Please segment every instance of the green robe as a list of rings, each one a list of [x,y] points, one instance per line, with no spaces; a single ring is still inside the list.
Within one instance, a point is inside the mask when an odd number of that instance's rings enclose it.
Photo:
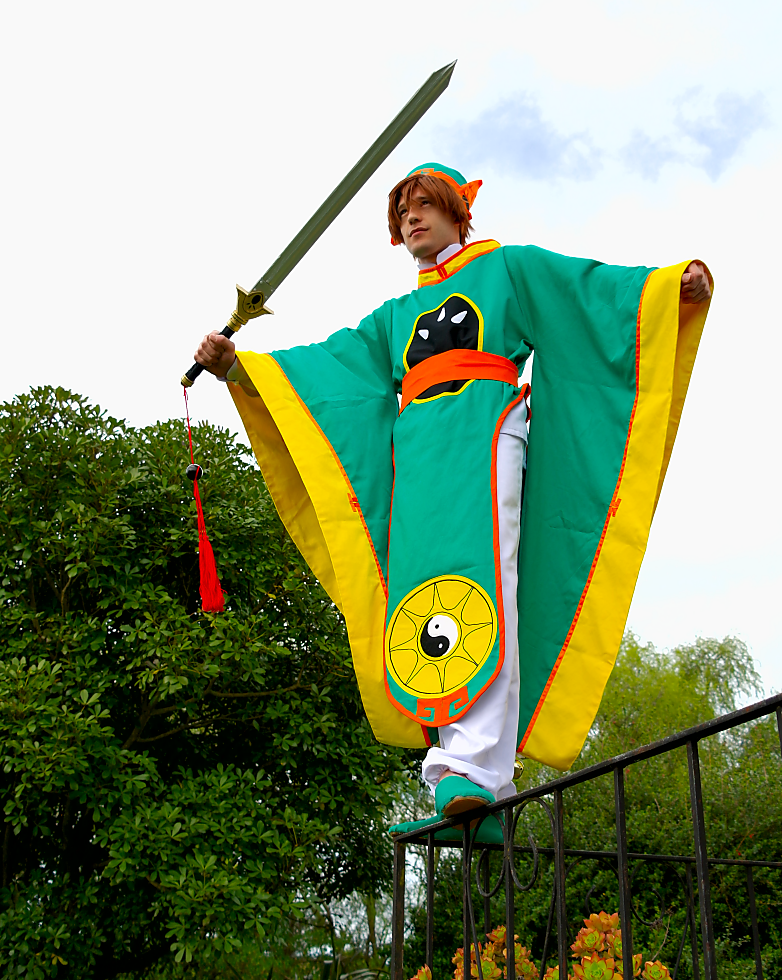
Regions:
[[[658,270],[618,267],[525,247],[478,241],[420,276],[416,291],[385,303],[353,329],[340,330],[322,343],[264,355],[240,352],[239,359],[261,396],[230,386],[276,507],[295,542],[346,620],[361,697],[377,739],[391,744],[421,746],[437,741],[437,729],[467,712],[501,669],[505,644],[499,569],[494,455],[501,419],[522,396],[514,380],[451,373],[399,408],[399,392],[413,379],[448,361],[450,349],[466,350],[471,364],[486,352],[519,372],[534,349],[534,399],[523,510],[518,593],[521,694],[517,744],[527,756],[567,769],[583,745],[618,650],[659,490],[664,477],[706,312],[706,304],[679,307],[681,265]]]

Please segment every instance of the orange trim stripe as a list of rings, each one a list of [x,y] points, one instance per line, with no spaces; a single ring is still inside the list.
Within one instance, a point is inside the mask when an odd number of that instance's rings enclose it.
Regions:
[[[458,252],[438,265],[420,271],[418,277],[418,288],[439,283],[447,279],[459,271],[472,261],[501,247],[499,242],[492,240],[483,240],[465,246]]]
[[[456,349],[429,357],[412,368],[404,377],[402,383],[402,395],[400,412],[413,400],[433,385],[444,382],[458,380],[495,380],[516,386],[518,382],[519,372],[515,364],[507,358],[486,352],[461,349]]]
[[[640,392],[640,378],[641,338],[640,334],[641,314],[646,286],[650,280],[647,276],[639,302],[636,325],[636,348],[635,367],[636,393],[631,413],[621,466],[595,555],[570,628],[532,717],[517,750],[522,752],[530,735],[566,652],[578,621],[598,563],[611,518],[615,515],[619,503],[618,494],[623,476]]]
[[[497,456],[498,440],[502,425],[510,412],[523,399],[525,395],[521,394],[513,400],[501,414],[496,424],[492,445],[491,486],[493,517],[493,547],[494,553],[496,602],[498,617],[499,656],[497,667],[490,680],[484,687],[482,694],[497,677],[504,663],[506,642],[505,618],[500,557],[499,522],[497,491]]]

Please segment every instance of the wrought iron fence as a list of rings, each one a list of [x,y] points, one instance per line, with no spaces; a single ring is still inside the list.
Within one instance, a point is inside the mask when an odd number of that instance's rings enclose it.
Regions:
[[[569,774],[484,808],[396,838],[394,848],[391,980],[406,980],[403,960],[406,847],[413,845],[425,847],[426,881],[426,963],[431,969],[434,955],[435,849],[458,848],[462,854],[463,947],[466,953],[479,942],[473,899],[473,874],[478,897],[482,901],[484,932],[490,931],[490,900],[504,888],[505,922],[508,938],[514,935],[516,891],[528,891],[538,879],[542,857],[553,860],[554,880],[540,967],[541,977],[555,945],[560,978],[568,976],[569,933],[566,888],[567,876],[581,861],[594,860],[617,875],[622,936],[622,970],[624,977],[633,977],[633,918],[640,919],[633,903],[633,863],[662,864],[675,869],[682,888],[686,915],[672,976],[676,979],[688,938],[694,980],[700,980],[702,967],[704,980],[718,980],[709,868],[736,866],[745,868],[748,910],[757,979],[764,980],[753,868],[782,869],[782,862],[708,857],[698,742],[774,713],[782,754],[782,694],[765,700],[587,768]],[[683,747],[687,750],[693,855],[637,853],[628,851],[626,817],[625,772],[630,766]],[[617,846],[615,851],[579,850],[565,847],[565,794],[570,788],[612,773]],[[554,846],[542,847],[530,836],[525,844],[515,842],[521,814],[534,802],[547,814]],[[499,819],[503,822],[503,845],[476,843],[476,836],[483,821]],[[515,859],[522,854],[531,855],[533,868],[528,881],[520,880]],[[461,841],[435,841],[436,831],[455,826],[461,828]],[[502,867],[493,886],[490,879],[490,853],[501,852]],[[507,980],[516,980],[513,955],[507,958]],[[480,957],[476,957],[478,980],[483,980]],[[469,955],[465,955],[465,974],[469,977]]]

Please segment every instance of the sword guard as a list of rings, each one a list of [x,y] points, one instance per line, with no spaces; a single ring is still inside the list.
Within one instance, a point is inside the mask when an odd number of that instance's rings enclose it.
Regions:
[[[249,292],[237,284],[237,306],[230,318],[225,328],[221,331],[222,335],[229,338],[251,319],[266,314],[273,314],[272,310],[264,304],[264,293],[260,289],[255,289]],[[191,386],[204,369],[202,365],[194,363],[186,374],[181,377],[181,385],[186,388]]]
[[[237,305],[228,322],[227,326],[235,333],[251,319],[266,314],[273,314],[273,310],[265,305],[263,293],[259,290],[247,291],[237,284]]]

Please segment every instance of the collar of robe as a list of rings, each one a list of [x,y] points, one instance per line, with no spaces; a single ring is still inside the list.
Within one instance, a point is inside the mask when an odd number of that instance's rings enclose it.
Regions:
[[[469,244],[439,264],[419,271],[418,280],[418,288],[444,281],[459,271],[471,261],[500,247],[500,243],[494,240],[485,240]]]

